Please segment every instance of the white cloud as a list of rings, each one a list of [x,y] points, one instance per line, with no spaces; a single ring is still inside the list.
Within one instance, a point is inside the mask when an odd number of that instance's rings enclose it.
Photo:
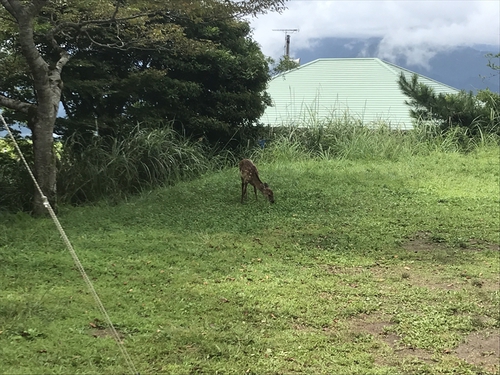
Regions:
[[[389,60],[399,53],[404,54],[410,63],[425,66],[429,60],[437,51],[454,47],[478,44],[500,45],[500,2],[496,0],[403,1],[359,0],[355,1],[329,0],[318,1],[292,0],[287,3],[288,9],[281,14],[274,13],[261,16],[251,21],[254,32],[254,37],[262,47],[264,54],[276,58],[283,54],[284,33],[271,31],[275,29],[300,29],[300,32],[292,34],[292,50],[311,48],[318,39],[329,37],[360,38],[377,37],[382,38],[379,52],[381,57]]]

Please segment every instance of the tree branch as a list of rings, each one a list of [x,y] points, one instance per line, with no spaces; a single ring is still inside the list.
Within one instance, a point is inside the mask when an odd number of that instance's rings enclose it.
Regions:
[[[32,109],[36,108],[36,105],[9,98],[5,96],[0,94],[0,106],[1,106],[18,111],[24,113],[28,113],[30,109]]]
[[[15,23],[15,19],[13,19],[9,17],[0,16],[0,20],[7,21],[5,22]]]
[[[152,12],[141,13],[134,15],[126,17],[116,18],[116,11],[111,18],[102,19],[90,20],[78,22],[64,22],[59,24],[47,33],[47,35],[51,36],[55,35],[65,29],[73,29],[79,31],[90,25],[102,25],[116,23],[135,19],[145,17],[150,17],[160,14],[156,11]],[[6,0],[0,0],[1,2]]]
[[[102,46],[104,46],[91,38],[86,30],[91,26],[96,26],[101,25],[112,24],[131,20],[144,17],[151,17],[157,15],[159,12],[146,12],[126,17],[116,18],[118,11],[118,5],[110,18],[83,21],[79,22],[64,22],[59,24],[46,33],[46,37],[51,44],[53,48],[62,54],[64,50],[59,44],[56,39],[56,35],[63,32],[68,29],[72,29],[79,33],[84,32],[92,43]],[[115,46],[111,45],[107,45],[107,47],[115,47],[124,43],[120,43]],[[5,0],[0,0],[1,1],[7,1]]]
[[[7,11],[17,20],[18,20],[19,13],[23,10],[22,5],[19,1],[15,0],[0,0],[0,4],[2,4]]]

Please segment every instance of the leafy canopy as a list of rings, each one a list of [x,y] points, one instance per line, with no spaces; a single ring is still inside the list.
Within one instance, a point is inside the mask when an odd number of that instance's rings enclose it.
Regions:
[[[0,0],[0,54],[0,104],[12,110],[9,117],[10,122],[17,121],[27,122],[25,113],[11,113],[20,111],[22,103],[36,104],[36,97],[33,87],[31,67],[26,64],[19,42],[19,25],[9,9],[22,5],[34,14],[33,23],[27,27],[32,30],[37,51],[29,52],[40,56],[47,64],[51,68],[61,63],[61,56],[66,55],[71,59],[81,52],[91,52],[99,48],[109,48],[124,51],[133,49],[144,50],[167,51],[178,56],[189,54],[193,51],[209,47],[211,41],[200,37],[197,41],[187,36],[184,27],[186,23],[203,25],[207,20],[221,22],[273,11],[280,11],[284,9],[285,0],[253,0],[231,1],[209,0],[187,0],[149,1],[139,0],[117,1],[95,0],[37,0],[30,1]]]
[[[290,57],[285,55],[281,57],[277,63],[273,59],[269,59],[269,63],[273,66],[271,70],[271,75],[275,75],[289,71],[297,68],[301,65],[299,61],[295,59],[291,59]]]
[[[178,130],[197,137],[203,136],[214,142],[220,140],[227,141],[236,133],[241,135],[239,130],[249,129],[260,117],[269,101],[265,89],[268,78],[267,63],[257,44],[250,37],[250,28],[248,23],[232,19],[224,20],[211,19],[195,21],[180,17],[175,23],[184,33],[185,44],[191,46],[184,50],[174,43],[171,48],[154,50],[141,48],[111,49],[98,46],[91,49],[80,49],[66,68],[64,76],[65,86],[62,99],[69,119],[59,121],[56,129],[60,134],[91,133],[97,130],[100,135],[118,136],[127,132],[139,122],[144,126],[160,127],[169,122]]]
[[[444,131],[448,130],[454,127],[461,127],[466,128],[471,137],[482,133],[492,133],[500,135],[500,95],[488,90],[481,90],[475,95],[471,92],[462,91],[457,94],[446,94],[442,93],[436,94],[432,88],[422,83],[418,82],[418,75],[414,74],[409,81],[402,73],[399,80],[399,85],[402,92],[410,98],[406,102],[411,108],[411,116],[417,120],[428,121],[435,123]]]

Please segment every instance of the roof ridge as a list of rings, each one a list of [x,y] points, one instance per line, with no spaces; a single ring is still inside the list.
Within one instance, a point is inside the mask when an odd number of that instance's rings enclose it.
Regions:
[[[443,86],[454,91],[460,91],[460,90],[447,84],[441,82],[437,80],[426,76],[422,74],[418,73],[377,57],[351,57],[345,58],[341,57],[337,58],[319,58],[306,63],[288,71],[282,72],[272,77],[271,80],[277,79],[279,77],[285,79],[286,75],[300,70],[320,62],[324,62],[345,61],[359,61],[363,60],[376,62],[377,64],[396,76],[399,76],[401,72],[412,75],[417,74],[419,78],[426,80],[438,85]]]
[[[285,75],[290,73],[301,69],[319,62],[322,61],[344,60],[376,60],[380,62],[382,61],[378,58],[374,57],[349,57],[347,58],[319,58],[315,59],[297,67],[287,71],[281,72],[272,77],[271,78],[271,79],[275,79],[279,77],[285,76]]]
[[[406,72],[412,74],[410,75],[416,74],[417,76],[444,86],[457,91],[461,91],[461,90],[442,82],[438,81],[437,80],[424,75],[413,71],[395,64],[388,61],[382,60],[380,60],[386,67],[393,71],[394,71],[393,67],[397,68],[398,70]]]

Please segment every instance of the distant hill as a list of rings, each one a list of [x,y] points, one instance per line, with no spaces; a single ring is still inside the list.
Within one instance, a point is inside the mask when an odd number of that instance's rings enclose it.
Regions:
[[[488,59],[484,56],[488,53],[498,53],[498,47],[485,45],[473,47],[458,47],[439,52],[429,60],[429,69],[416,65],[409,65],[403,55],[397,55],[392,59],[386,60],[405,68],[456,88],[468,91],[488,88],[492,91],[500,92],[499,75],[493,76],[494,71],[487,66]],[[300,58],[301,65],[319,58],[342,58],[365,57],[379,57],[379,46],[382,38],[357,39],[351,38],[326,38],[317,41],[312,49],[298,49],[293,52],[293,58]]]

